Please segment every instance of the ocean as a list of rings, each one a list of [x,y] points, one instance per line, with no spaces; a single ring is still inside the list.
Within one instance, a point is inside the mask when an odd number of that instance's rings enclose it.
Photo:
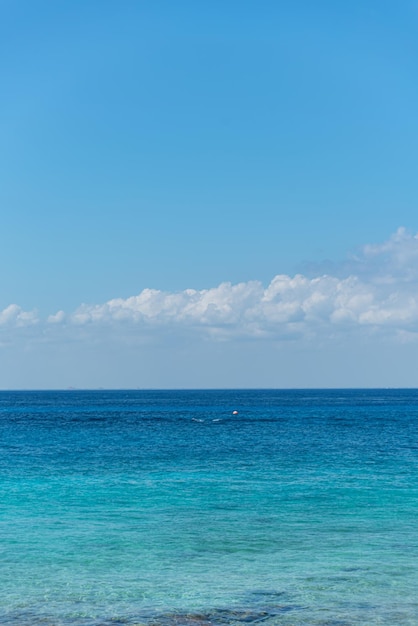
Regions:
[[[0,392],[0,624],[56,626],[142,625],[151,626],[191,626],[259,624],[291,626],[418,625],[418,390],[267,390],[139,391],[42,391]]]

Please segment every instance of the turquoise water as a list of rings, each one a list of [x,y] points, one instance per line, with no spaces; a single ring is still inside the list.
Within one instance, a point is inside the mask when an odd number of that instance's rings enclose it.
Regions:
[[[0,624],[87,625],[123,624],[188,625],[263,623],[269,625],[418,625],[418,390],[335,390],[331,391],[188,391],[0,392]]]

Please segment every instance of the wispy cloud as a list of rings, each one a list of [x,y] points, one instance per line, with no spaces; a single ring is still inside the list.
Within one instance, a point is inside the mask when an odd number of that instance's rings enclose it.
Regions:
[[[282,274],[276,275],[267,287],[257,281],[234,284],[226,282],[210,289],[199,290],[189,289],[176,293],[165,292],[146,288],[137,295],[125,299],[117,298],[101,304],[83,304],[71,313],[60,311],[40,321],[35,312],[27,312],[13,304],[0,312],[0,326],[15,327],[34,325],[46,332],[48,328],[81,329],[86,333],[90,329],[129,327],[130,331],[137,334],[152,334],[154,330],[185,331],[222,339],[242,337],[284,339],[307,336],[334,336],[339,333],[362,331],[380,332],[412,338],[418,335],[418,237],[401,228],[388,240],[380,244],[368,244],[341,266],[337,272],[310,277],[300,274],[292,277]]]

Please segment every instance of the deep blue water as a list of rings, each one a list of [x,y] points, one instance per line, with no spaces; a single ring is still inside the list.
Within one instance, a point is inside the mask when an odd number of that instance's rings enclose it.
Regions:
[[[348,626],[356,624],[401,626],[418,624],[418,390],[311,390],[223,391],[128,391],[0,392],[0,624],[26,625],[181,624],[189,625],[263,623],[267,624]]]

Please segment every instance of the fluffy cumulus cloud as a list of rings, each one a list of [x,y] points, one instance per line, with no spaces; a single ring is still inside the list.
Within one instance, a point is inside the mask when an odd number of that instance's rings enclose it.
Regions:
[[[212,288],[203,290],[187,289],[177,294],[146,288],[137,295],[124,299],[113,299],[101,304],[84,304],[71,313],[60,311],[49,316],[42,324],[46,327],[80,328],[128,326],[139,334],[152,333],[153,329],[182,329],[224,339],[241,337],[286,339],[307,336],[333,336],[341,332],[383,332],[402,337],[418,335],[418,237],[401,228],[387,241],[378,245],[367,245],[343,267],[351,269],[345,273],[325,274],[312,277],[301,275],[291,276],[279,274],[266,286],[257,281],[234,284],[226,282]],[[0,313],[0,325],[27,325],[37,323],[36,314],[22,311],[17,305],[11,305]]]
[[[290,336],[323,332],[334,333],[338,330],[369,326],[374,328],[385,327],[400,329],[418,330],[418,292],[415,286],[408,283],[390,282],[389,277],[386,283],[365,282],[355,275],[341,279],[326,275],[309,279],[301,275],[293,276],[277,275],[266,288],[259,282],[242,283],[235,285],[224,283],[211,289],[197,291],[191,289],[174,294],[148,289],[128,299],[115,299],[96,306],[83,305],[67,318],[69,323],[81,325],[91,324],[132,322],[142,327],[158,327],[170,325],[185,326],[222,337],[242,335],[258,337]]]
[[[35,311],[25,311],[19,306],[15,304],[11,304],[1,311],[0,312],[0,327],[6,328],[32,326],[38,322],[38,318]]]

